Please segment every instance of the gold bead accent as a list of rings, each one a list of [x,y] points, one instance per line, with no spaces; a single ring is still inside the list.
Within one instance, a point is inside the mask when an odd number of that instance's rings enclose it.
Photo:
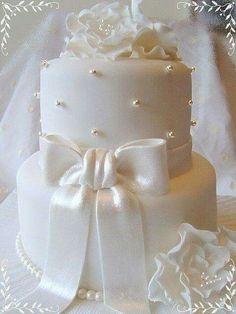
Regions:
[[[197,125],[197,121],[193,120],[191,122],[191,126],[195,127]]]
[[[192,73],[196,71],[196,67],[194,65],[192,68],[191,66],[191,71]]]
[[[172,139],[174,139],[176,137],[176,133],[173,131],[169,131],[167,134],[167,138]]]
[[[175,68],[171,65],[169,65],[166,67],[166,71],[169,73],[173,71],[174,69]]]
[[[188,106],[192,106],[193,104],[193,100],[189,100],[188,104],[190,105]]]
[[[137,99],[133,101],[133,106],[135,107],[139,107],[141,105],[141,101]]]
[[[64,106],[64,102],[60,100],[57,100],[56,102],[56,106],[59,107],[63,107]]]
[[[95,75],[97,74],[97,70],[93,69],[92,68],[89,72],[90,74]]]
[[[42,60],[41,63],[41,68],[48,68],[49,66],[49,62],[46,60]]]
[[[98,136],[99,135],[99,131],[96,129],[92,129],[91,131],[91,135],[94,136]]]

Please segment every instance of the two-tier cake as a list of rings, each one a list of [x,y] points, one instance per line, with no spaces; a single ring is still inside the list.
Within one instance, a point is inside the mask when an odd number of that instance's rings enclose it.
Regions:
[[[176,40],[172,30],[164,24],[151,22],[140,11],[140,1],[133,1],[131,8],[118,2],[110,3],[103,2],[77,15],[70,14],[66,25],[73,35],[67,42],[65,51],[60,58],[42,62],[40,99],[41,107],[42,131],[40,138],[40,150],[26,161],[19,171],[17,179],[21,245],[28,257],[30,266],[35,265],[32,271],[41,279],[40,285],[29,298],[51,296],[51,304],[60,306],[59,313],[67,308],[77,295],[83,302],[98,301],[121,313],[151,313],[148,297],[148,284],[155,270],[154,257],[160,252],[166,252],[177,243],[176,232],[181,223],[188,223],[200,229],[217,230],[215,172],[207,160],[192,151],[190,129],[197,123],[191,120],[192,95],[191,78],[194,68],[186,66],[177,56]]]

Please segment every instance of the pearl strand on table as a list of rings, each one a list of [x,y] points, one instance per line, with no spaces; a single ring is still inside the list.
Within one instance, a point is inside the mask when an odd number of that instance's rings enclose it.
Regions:
[[[18,234],[16,238],[16,251],[19,258],[21,262],[26,269],[28,271],[38,279],[42,279],[41,278],[43,274],[42,270],[35,265],[28,256],[25,252],[24,248],[22,243],[20,234]],[[87,300],[92,301],[103,302],[103,293],[98,291],[93,290],[91,289],[79,288],[77,295],[78,298],[82,300]]]

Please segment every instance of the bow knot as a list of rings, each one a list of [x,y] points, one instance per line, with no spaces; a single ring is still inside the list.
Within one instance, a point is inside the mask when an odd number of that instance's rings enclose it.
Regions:
[[[83,159],[83,163],[79,181],[80,185],[84,185],[88,186],[95,191],[102,189],[110,188],[116,184],[117,180],[116,166],[116,162],[115,157],[112,151],[107,150],[103,149],[89,149],[85,154]]]
[[[95,148],[85,149],[81,148],[75,143],[56,135],[48,135],[41,140],[41,165],[47,183],[58,186],[52,197],[50,204],[50,220],[47,259],[44,270],[44,275],[38,289],[31,296],[36,299],[40,296],[48,297],[50,291],[50,299],[60,306],[60,313],[68,307],[76,295],[82,276],[87,253],[90,229],[94,226],[91,222],[92,211],[95,211],[96,221],[96,227],[103,284],[104,303],[119,313],[126,314],[151,314],[148,300],[142,215],[139,197],[139,193],[154,193],[158,195],[166,193],[169,187],[169,180],[167,163],[166,142],[161,139],[147,139],[135,141],[124,145],[113,151]],[[64,256],[68,256],[68,261],[65,260]]]

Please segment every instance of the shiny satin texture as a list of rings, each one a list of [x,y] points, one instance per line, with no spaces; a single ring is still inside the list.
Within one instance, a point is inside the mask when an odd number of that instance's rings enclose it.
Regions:
[[[95,209],[100,256],[100,260],[103,282],[104,303],[111,308],[121,313],[128,314],[150,314],[147,286],[141,207],[138,197],[138,193],[148,192],[155,192],[158,196],[169,191],[169,179],[167,163],[166,141],[161,139],[150,139],[140,140],[126,144],[115,151],[103,149],[86,149],[78,147],[75,143],[56,135],[48,135],[41,138],[42,154],[40,163],[45,179],[49,184],[58,185],[58,188],[52,197],[50,207],[50,223],[48,238],[47,256],[42,279],[38,287],[33,293],[26,297],[25,301],[39,300],[42,302],[50,299],[51,305],[59,306],[61,313],[70,305],[75,297],[80,284],[87,249],[91,212]]]

